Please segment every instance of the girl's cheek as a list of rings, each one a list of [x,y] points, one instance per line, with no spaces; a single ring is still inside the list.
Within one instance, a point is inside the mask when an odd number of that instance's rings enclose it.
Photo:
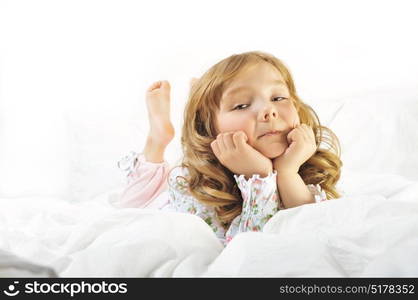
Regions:
[[[284,111],[283,118],[285,119],[289,126],[299,125],[300,123],[299,115],[298,114],[296,108],[292,105],[291,105],[287,107],[288,108]]]
[[[293,122],[292,120],[292,125],[300,125],[300,120],[298,115],[295,111]]]
[[[248,126],[248,121],[246,118],[240,117],[233,117],[223,122],[223,126],[226,130],[224,131],[232,131],[245,130],[245,127]]]

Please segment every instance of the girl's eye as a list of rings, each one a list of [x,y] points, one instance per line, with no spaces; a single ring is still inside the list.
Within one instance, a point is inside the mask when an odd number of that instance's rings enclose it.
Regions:
[[[246,108],[247,107],[242,108],[240,108],[244,106],[248,104],[241,104],[236,106],[232,109],[235,110],[241,110]]]
[[[241,104],[236,106],[232,109],[235,110],[242,110],[246,108],[247,108],[248,104]],[[278,102],[286,99],[288,98],[282,97],[274,97],[273,100],[274,102]],[[277,99],[279,100],[276,100]]]
[[[273,100],[278,99],[280,99],[276,101],[280,101],[288,98],[283,97],[274,97]]]

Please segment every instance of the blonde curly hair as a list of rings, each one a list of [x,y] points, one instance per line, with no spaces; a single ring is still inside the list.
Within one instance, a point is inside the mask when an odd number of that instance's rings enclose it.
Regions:
[[[256,63],[267,62],[276,68],[282,75],[288,88],[292,100],[299,115],[300,123],[306,124],[312,128],[315,135],[317,150],[300,168],[298,172],[305,184],[319,184],[326,194],[328,199],[341,197],[335,186],[340,177],[342,163],[340,159],[340,146],[338,138],[330,129],[321,125],[318,116],[311,107],[303,102],[297,95],[293,80],[287,68],[279,59],[268,53],[257,51],[252,51],[230,56],[214,65],[198,79],[193,82],[184,112],[184,123],[182,129],[181,144],[183,152],[181,167],[188,169],[188,178],[181,177],[187,182],[187,191],[201,203],[214,207],[221,222],[226,229],[235,217],[241,214],[243,201],[240,191],[234,178],[234,174],[220,163],[212,151],[210,144],[216,138],[218,133],[215,128],[216,112],[219,108],[220,101],[227,82],[232,79],[243,69]]]

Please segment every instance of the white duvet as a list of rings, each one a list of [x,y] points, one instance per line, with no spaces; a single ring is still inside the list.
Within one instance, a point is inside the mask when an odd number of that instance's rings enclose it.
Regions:
[[[339,185],[344,188],[344,195],[341,199],[279,211],[265,226],[263,232],[251,232],[239,234],[224,248],[204,221],[192,215],[151,210],[113,208],[111,203],[115,201],[120,191],[114,191],[89,202],[74,204],[51,198],[0,199],[0,248],[39,264],[52,267],[60,277],[217,277],[306,276],[311,277],[418,276],[418,182],[396,175],[365,173],[346,173]]]
[[[381,92],[338,101],[324,102],[316,108],[325,124],[338,135],[342,148],[343,173],[336,188],[343,194],[342,198],[280,211],[268,221],[261,233],[250,232],[239,234],[224,248],[206,223],[198,217],[185,214],[135,209],[117,209],[112,206],[122,189],[110,191],[90,201],[71,203],[56,198],[34,197],[0,198],[0,253],[6,253],[5,257],[0,256],[0,276],[17,276],[22,273],[8,272],[17,269],[1,263],[9,258],[7,253],[21,257],[29,262],[53,268],[58,276],[75,277],[206,277],[299,276],[319,277],[336,276],[346,277],[377,276],[418,276],[418,157],[416,153],[418,146],[418,95],[415,88],[409,95],[403,91]],[[77,167],[85,167],[86,163],[78,162]],[[102,184],[97,176],[93,176],[95,182]],[[82,184],[91,183],[83,177]],[[90,166],[93,171],[98,166]]]

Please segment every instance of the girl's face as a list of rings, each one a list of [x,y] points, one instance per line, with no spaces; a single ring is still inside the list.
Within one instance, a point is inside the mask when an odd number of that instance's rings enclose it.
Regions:
[[[279,71],[267,62],[261,62],[248,68],[236,76],[226,88],[220,100],[220,108],[216,114],[216,126],[219,133],[231,132],[240,130],[245,132],[248,138],[247,143],[267,157],[271,159],[279,156],[288,148],[287,134],[293,129],[295,125],[300,123],[299,117],[291,99],[288,89]],[[264,135],[265,133],[278,130],[278,133],[270,135]]]

